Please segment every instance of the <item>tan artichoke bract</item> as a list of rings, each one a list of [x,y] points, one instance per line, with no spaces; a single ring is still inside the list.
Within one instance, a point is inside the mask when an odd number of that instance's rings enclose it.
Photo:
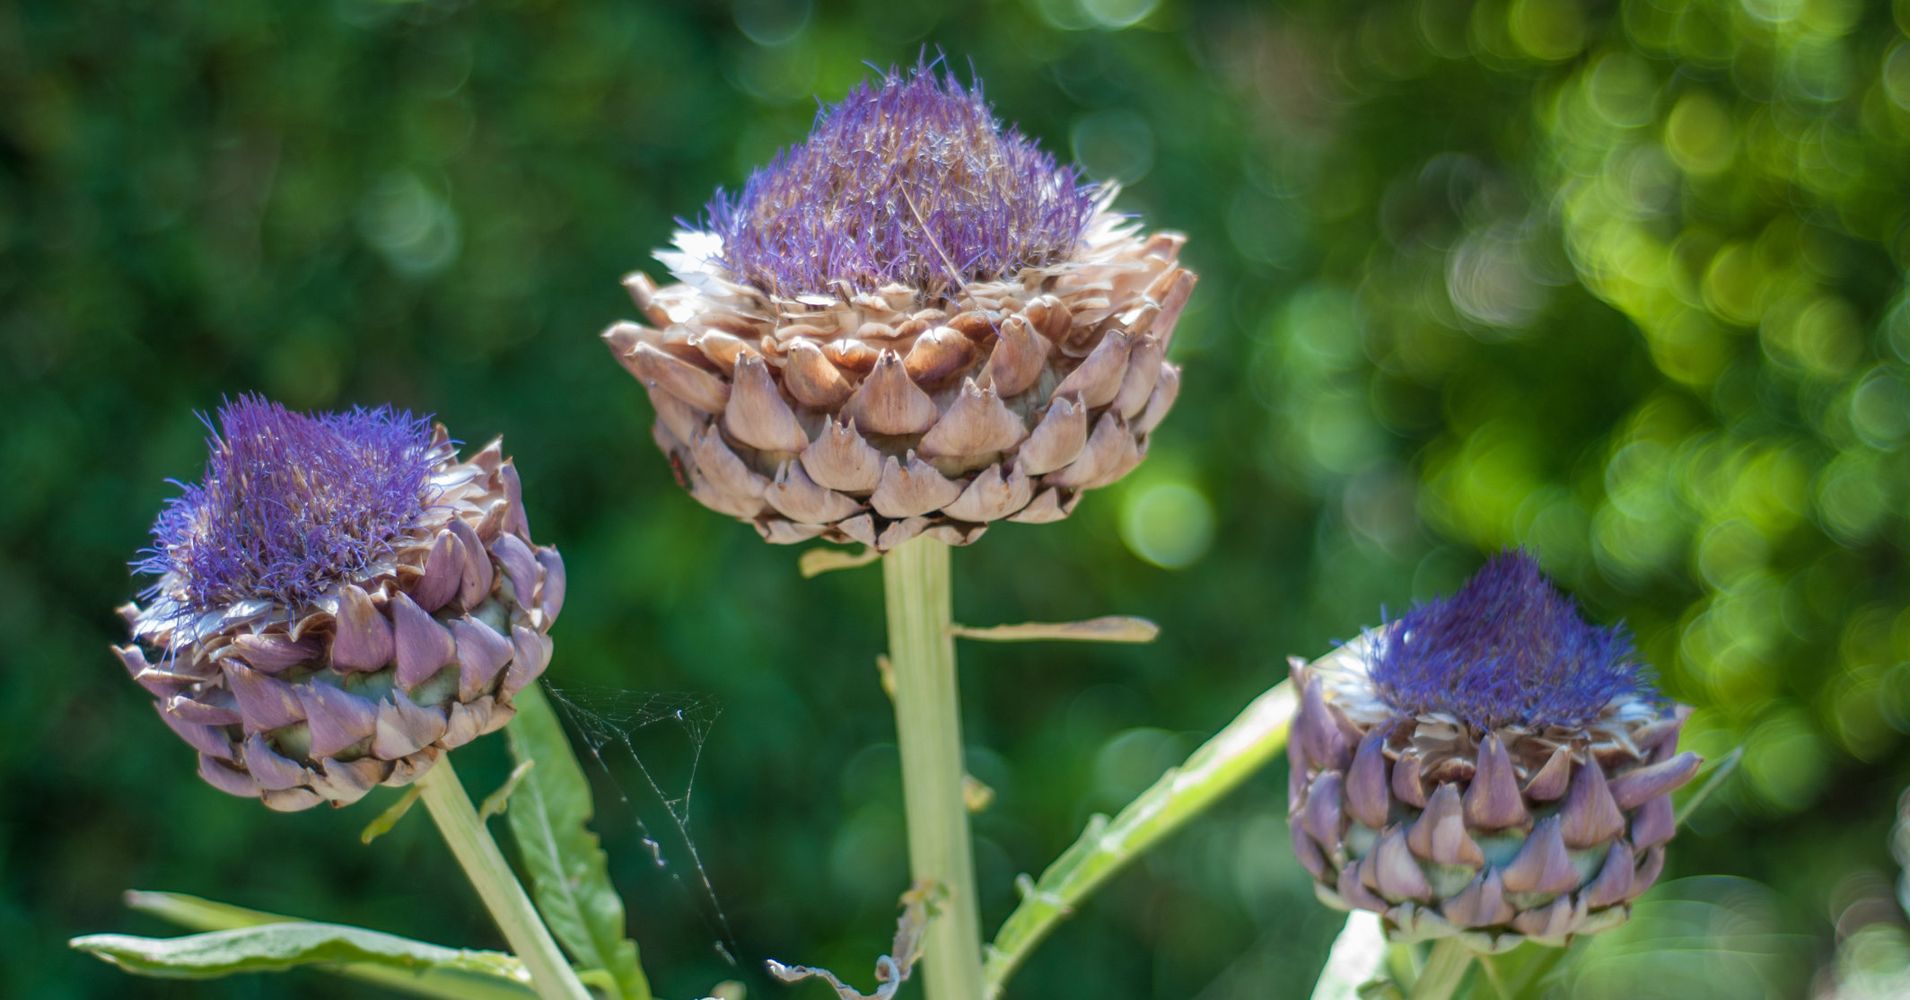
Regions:
[[[1179,372],[1164,356],[1196,278],[1178,263],[1182,236],[1146,233],[1110,209],[1111,189],[1084,187],[1024,139],[1002,132],[977,94],[920,70],[857,91],[820,115],[812,137],[753,178],[738,200],[713,202],[709,230],[679,232],[676,251],[658,252],[679,282],[660,289],[643,273],[626,280],[644,322],[615,324],[604,335],[617,359],[643,383],[658,414],[653,434],[691,495],[710,508],[752,523],[771,542],[819,538],[886,550],[921,534],[964,545],[995,521],[1048,522],[1068,516],[1083,491],[1116,481],[1137,465],[1179,390]]]
[[[1290,741],[1289,810],[1293,849],[1328,905],[1378,911],[1395,941],[1458,936],[1476,952],[1499,952],[1526,940],[1553,945],[1624,922],[1632,902],[1658,879],[1675,825],[1670,793],[1692,779],[1701,761],[1675,749],[1688,710],[1663,703],[1640,673],[1623,632],[1586,626],[1569,601],[1550,588],[1528,557],[1507,554],[1492,562],[1455,597],[1420,608],[1313,664],[1293,663],[1302,698]]]
[[[385,409],[308,417],[252,397],[224,407],[204,483],[189,487],[154,528],[156,544],[142,568],[161,575],[145,601],[121,608],[135,641],[114,650],[137,681],[155,696],[161,718],[199,754],[199,774],[214,787],[283,810],[349,804],[378,784],[403,785],[415,780],[445,751],[504,725],[513,716],[512,696],[544,671],[553,651],[547,632],[564,600],[564,570],[556,550],[531,543],[515,470],[496,440],[463,461],[443,430]]]

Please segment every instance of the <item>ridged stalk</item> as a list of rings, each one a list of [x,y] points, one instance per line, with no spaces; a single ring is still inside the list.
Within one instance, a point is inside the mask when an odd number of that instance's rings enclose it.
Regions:
[[[968,815],[963,789],[965,775],[953,635],[949,547],[944,543],[924,536],[893,549],[883,559],[886,608],[912,877],[938,887],[937,911],[928,923],[921,970],[927,1000],[979,1000],[983,994],[980,929]]]
[[[446,754],[439,759],[417,782],[421,797],[437,827],[503,933],[512,950],[532,976],[531,986],[543,1000],[590,1000],[590,996],[560,950],[476,812]]]
[[[1411,992],[1411,1000],[1448,1000],[1456,994],[1472,962],[1473,954],[1466,946],[1453,939],[1445,939],[1435,945]]]

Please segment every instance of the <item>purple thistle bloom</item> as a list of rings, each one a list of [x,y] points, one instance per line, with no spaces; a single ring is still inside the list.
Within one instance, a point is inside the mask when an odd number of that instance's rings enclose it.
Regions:
[[[209,457],[203,479],[170,500],[152,527],[153,544],[134,570],[166,577],[148,593],[165,588],[183,616],[222,609],[241,601],[265,599],[296,610],[358,576],[390,553],[392,543],[424,510],[432,459],[430,420],[386,407],[320,414],[300,414],[253,394],[223,404],[208,440]]]
[[[1453,596],[1412,609],[1373,649],[1368,669],[1375,687],[1388,704],[1405,713],[1445,712],[1479,728],[1577,726],[1589,722],[1615,697],[1629,695],[1657,698],[1650,678],[1636,658],[1629,635],[1623,627],[1599,628],[1584,621],[1575,602],[1546,580],[1535,560],[1522,549],[1495,556]]]
[[[722,239],[721,262],[737,279],[782,296],[871,290],[893,282],[932,292],[1012,274],[1024,267],[1052,264],[1073,252],[1091,217],[1100,192],[1012,127],[1004,131],[976,85],[966,89],[950,71],[937,77],[933,63],[923,63],[907,74],[892,68],[877,85],[861,84],[839,103],[820,110],[808,140],[781,152],[767,167],[754,171],[737,196],[719,190],[706,208],[707,228]]]

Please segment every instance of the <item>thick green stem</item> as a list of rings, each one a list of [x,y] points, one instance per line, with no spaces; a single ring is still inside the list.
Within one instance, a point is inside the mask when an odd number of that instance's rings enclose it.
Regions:
[[[1473,960],[1473,952],[1455,939],[1447,938],[1435,945],[1411,992],[1411,1000],[1448,1000],[1456,994]]]
[[[533,989],[545,1000],[590,1000],[590,996],[538,915],[498,847],[474,809],[447,756],[442,756],[418,781],[422,799],[442,835],[512,948],[531,976]]]
[[[928,923],[921,970],[927,1000],[980,1000],[983,993],[980,928],[968,817],[963,786],[964,768],[953,635],[949,548],[940,541],[921,537],[891,550],[883,560],[887,619],[912,877],[937,887],[936,913]]]

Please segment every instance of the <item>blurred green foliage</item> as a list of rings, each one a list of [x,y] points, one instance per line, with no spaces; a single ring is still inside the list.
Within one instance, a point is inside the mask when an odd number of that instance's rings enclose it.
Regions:
[[[106,651],[150,517],[203,457],[195,412],[251,388],[305,408],[388,401],[437,415],[473,443],[501,432],[523,471],[534,530],[563,549],[573,574],[552,679],[607,715],[666,690],[723,712],[706,735],[665,719],[634,736],[667,795],[691,788],[692,828],[742,965],[727,965],[687,855],[631,760],[605,748],[601,821],[654,983],[682,997],[734,976],[763,996],[762,957],[864,970],[883,946],[905,876],[892,722],[871,661],[884,642],[873,570],[798,581],[793,556],[681,497],[648,439],[646,404],[594,335],[630,309],[616,283],[709,195],[805,132],[815,101],[930,44],[975,67],[1002,115],[1126,190],[1122,206],[1191,236],[1186,256],[1204,277],[1175,348],[1188,386],[1142,469],[1058,526],[999,528],[957,558],[957,615],[975,623],[1140,612],[1166,628],[1152,648],[977,647],[964,652],[971,766],[998,794],[977,825],[987,921],[1007,913],[1016,872],[1040,869],[1096,811],[1116,808],[1304,655],[1457,582],[1491,549],[1528,544],[1599,619],[1627,618],[1671,694],[1698,707],[1687,738],[1708,755],[1747,746],[1743,775],[1700,811],[1672,856],[1674,882],[1636,924],[1561,973],[1577,996],[1625,995],[1666,967],[1653,943],[1675,937],[1683,995],[1798,994],[1905,954],[1887,846],[1910,733],[1910,294],[1910,5],[1838,0],[1313,0],[1283,5],[1155,0],[1000,0],[939,10],[908,0],[653,5],[516,2],[18,3],[0,7],[0,527],[0,630],[10,638],[0,705],[0,992],[10,996],[337,996],[318,974],[187,985],[130,980],[61,946],[83,930],[165,931],[118,907],[124,887],[169,888],[451,944],[497,942],[426,823],[414,820],[367,848],[354,835],[381,805],[284,817],[210,790]],[[1280,774],[1270,773],[1110,887],[1047,944],[1019,979],[1018,996],[1256,998],[1302,992],[1337,925],[1286,852]],[[474,786],[504,775],[495,738],[460,753]],[[1756,977],[1702,975],[1726,950],[1755,956]]]

